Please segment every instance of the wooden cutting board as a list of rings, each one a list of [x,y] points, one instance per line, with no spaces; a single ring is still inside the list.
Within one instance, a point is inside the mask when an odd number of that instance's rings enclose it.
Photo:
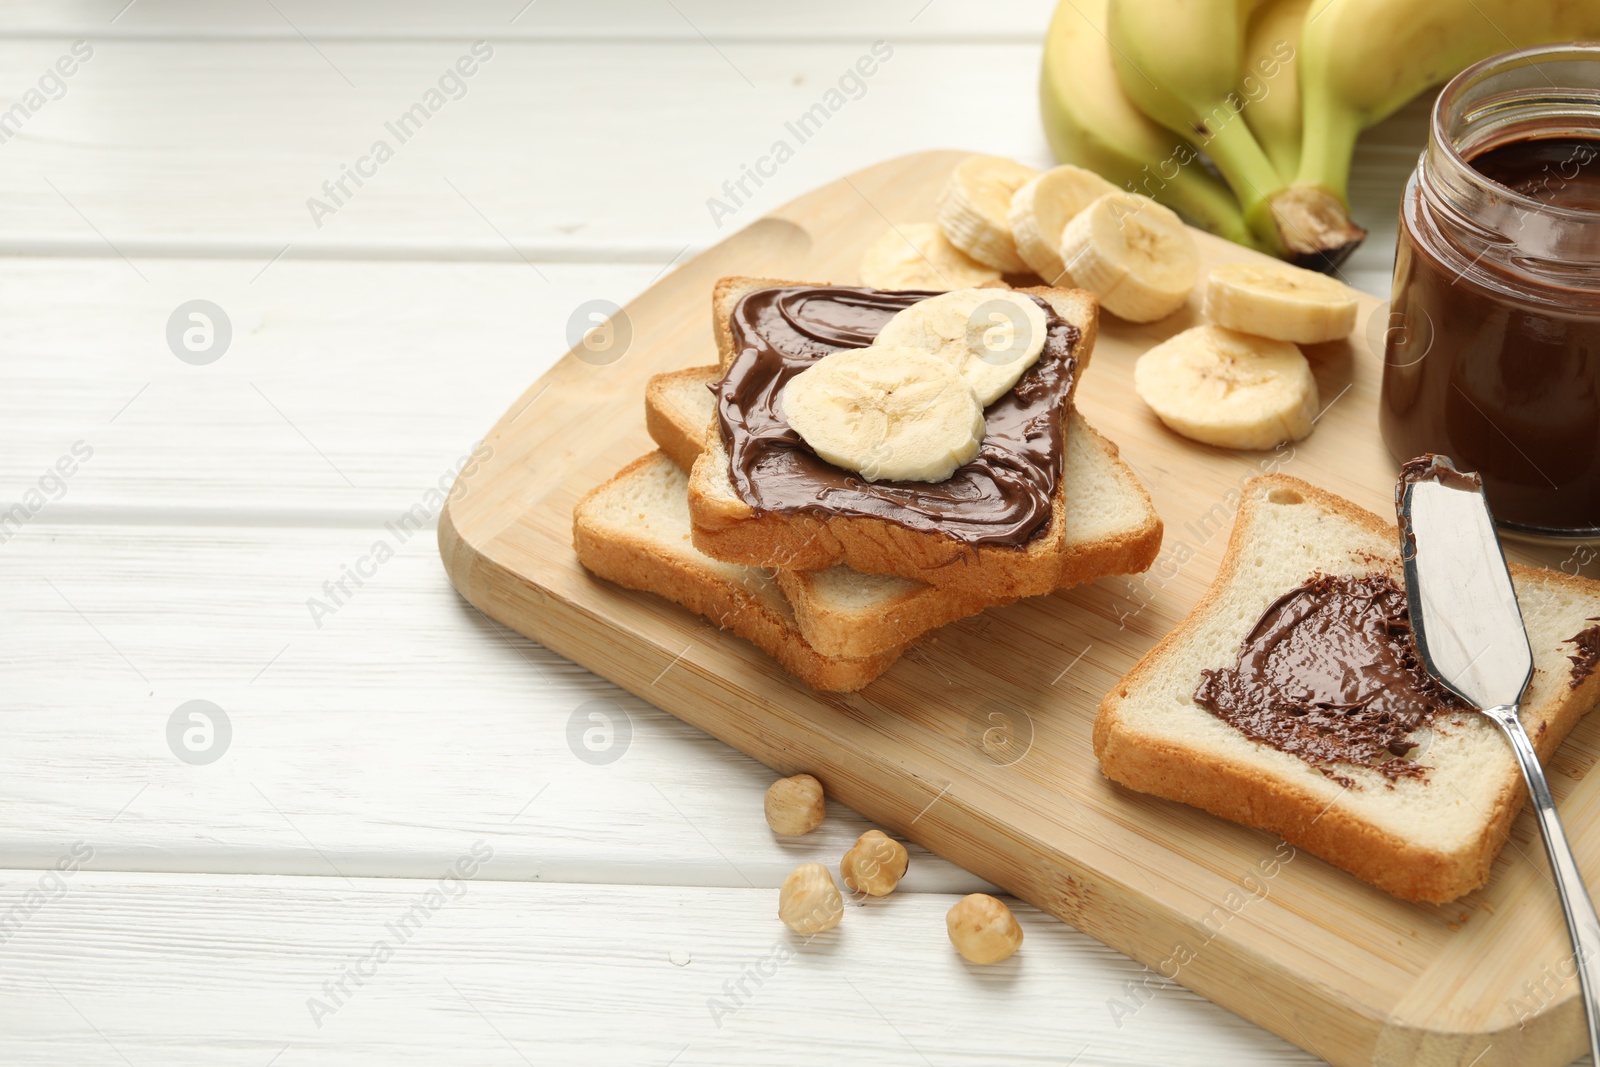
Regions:
[[[888,224],[932,220],[936,196],[962,152],[927,152],[885,162],[803,196],[683,265],[625,307],[631,339],[622,358],[601,366],[570,353],[517,400],[485,438],[494,455],[464,478],[439,525],[440,548],[453,585],[483,612],[782,772],[815,772],[834,798],[1153,968],[1105,1009],[1126,1026],[1169,977],[1335,1064],[1565,1065],[1586,1046],[1560,909],[1531,820],[1524,812],[1485,889],[1444,907],[1405,904],[1266,834],[1108,784],[1091,751],[1091,727],[1100,697],[1197,602],[1217,570],[1242,482],[1269,469],[1300,476],[1382,514],[1390,509],[1396,468],[1379,439],[1376,420],[1381,361],[1364,340],[1379,302],[1367,296],[1352,340],[1308,349],[1326,408],[1311,438],[1280,454],[1233,453],[1194,444],[1167,432],[1132,393],[1132,363],[1147,347],[1199,321],[1198,302],[1161,323],[1135,327],[1105,315],[1093,361],[1076,395],[1083,414],[1116,443],[1149,489],[1166,528],[1163,552],[1151,572],[1003,607],[945,628],[858,695],[819,694],[793,681],[754,647],[668,602],[593,579],[576,563],[570,512],[584,493],[652,447],[643,422],[643,388],[650,374],[716,361],[709,310],[712,282],[730,273],[855,284],[860,253]],[[1585,777],[1600,750],[1600,722],[1582,723],[1555,759],[1551,782],[1589,883],[1600,883],[1600,775]],[[1197,232],[1206,265],[1255,257],[1245,249]]]

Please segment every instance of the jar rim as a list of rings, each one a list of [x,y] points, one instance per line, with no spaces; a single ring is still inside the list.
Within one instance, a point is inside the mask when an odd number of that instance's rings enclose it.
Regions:
[[[1480,61],[1460,72],[1447,83],[1435,101],[1429,123],[1430,149],[1440,152],[1455,166],[1476,175],[1476,170],[1468,159],[1462,155],[1449,128],[1449,117],[1454,115],[1461,98],[1484,79],[1502,71],[1522,66],[1538,67],[1539,61],[1572,60],[1593,62],[1600,71],[1600,42],[1573,42],[1542,45],[1503,52]],[[1494,186],[1496,195],[1527,210],[1589,226],[1600,221],[1600,211],[1554,204],[1520,192],[1484,176],[1482,181]],[[1596,115],[1600,118],[1600,98],[1597,98]],[[1559,88],[1552,83],[1552,91]]]

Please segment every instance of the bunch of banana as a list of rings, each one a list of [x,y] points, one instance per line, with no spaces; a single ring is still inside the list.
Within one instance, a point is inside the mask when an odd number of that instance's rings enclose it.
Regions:
[[[1202,167],[1190,165],[1195,158],[1193,147],[1143,114],[1124,91],[1116,73],[1106,35],[1108,0],[1062,0],[1054,15],[1045,41],[1041,85],[1041,110],[1047,138],[1057,159],[1092,170],[1116,185],[1164,203],[1200,227],[1241,244],[1259,247],[1246,227],[1241,210],[1226,185]]]
[[[1357,135],[1418,95],[1479,60],[1509,48],[1600,36],[1600,4],[1590,0],[1061,0],[1046,39],[1041,85],[1042,115],[1057,158],[1096,170],[1111,181],[1167,204],[1203,228],[1310,267],[1336,267],[1365,235],[1349,218],[1346,186]],[[1226,181],[1226,189],[1207,170],[1207,161]]]

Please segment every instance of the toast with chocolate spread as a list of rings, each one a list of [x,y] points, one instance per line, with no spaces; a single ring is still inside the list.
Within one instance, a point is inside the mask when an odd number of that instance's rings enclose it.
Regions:
[[[656,593],[747,639],[808,686],[823,691],[854,691],[866,686],[899,658],[904,644],[861,657],[834,657],[817,652],[801,634],[794,613],[775,580],[760,569],[719,562],[700,553],[690,542],[686,476],[667,454],[657,450],[631,463],[611,479],[588,493],[574,509],[574,543],[580,563],[593,573],[626,588]]]
[[[839,564],[818,571],[777,570],[776,580],[792,605],[802,633],[815,648],[827,655],[862,656],[906,644],[935,628],[1008,601],[988,593],[971,593],[888,575],[870,575]],[[1145,569],[1158,551],[1160,526],[1145,490],[1111,445],[1075,409],[1069,411],[1063,481],[1067,498],[1078,503],[1067,510],[1064,552],[1075,558],[1071,569],[1084,580]],[[720,367],[710,366],[655,375],[646,388],[646,423],[654,441],[686,471],[703,451],[716,404],[711,390],[721,375]]]
[[[704,553],[729,562],[794,571],[814,571],[841,564],[863,573],[892,575],[1000,603],[1088,581],[1107,573],[1131,573],[1148,567],[1160,545],[1161,524],[1152,511],[1109,549],[1120,558],[1110,566],[1069,549],[1068,508],[1094,506],[1093,501],[1067,501],[1064,471],[1070,438],[1068,414],[1074,390],[1089,362],[1097,327],[1097,305],[1085,291],[1043,287],[1016,291],[1037,299],[1048,317],[1044,350],[1011,389],[984,409],[987,433],[977,456],[943,482],[874,482],[829,464],[811,450],[783,420],[780,404],[786,382],[831,352],[870,345],[894,313],[931,295],[747,278],[724,278],[713,291],[714,325],[723,372],[704,452],[692,468],[689,493],[694,542]]]
[[[1403,899],[1440,903],[1483,885],[1527,794],[1518,765],[1498,727],[1434,683],[1419,663],[1408,620],[1396,528],[1370,512],[1294,478],[1274,474],[1248,483],[1218,578],[1187,619],[1144,657],[1101,702],[1093,745],[1105,776],[1131,788],[1193,805],[1227,819],[1265,829]],[[1520,711],[1541,760],[1547,761],[1577,721],[1600,700],[1600,678],[1595,675],[1600,582],[1515,564],[1511,570],[1536,666]]]

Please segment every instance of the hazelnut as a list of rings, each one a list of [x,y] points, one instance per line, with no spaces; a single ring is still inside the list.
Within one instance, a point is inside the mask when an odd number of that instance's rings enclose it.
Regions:
[[[877,897],[885,896],[894,890],[907,871],[909,859],[906,847],[878,830],[871,830],[861,835],[855,844],[844,855],[840,864],[840,872],[844,882],[852,890]]]
[[[1023,932],[1004,902],[985,894],[970,894],[956,903],[947,914],[946,921],[949,938],[959,953],[970,962],[981,964],[995,963],[1009,958],[1022,944]]]
[[[815,934],[831,929],[839,923],[843,913],[843,899],[826,867],[819,863],[808,863],[798,867],[787,876],[780,889],[778,914],[781,920],[794,931],[804,934]]]
[[[798,836],[811,832],[823,822],[825,815],[825,802],[821,783],[811,775],[802,773],[775,781],[766,792],[764,804],[766,820],[776,833],[787,836]]]

